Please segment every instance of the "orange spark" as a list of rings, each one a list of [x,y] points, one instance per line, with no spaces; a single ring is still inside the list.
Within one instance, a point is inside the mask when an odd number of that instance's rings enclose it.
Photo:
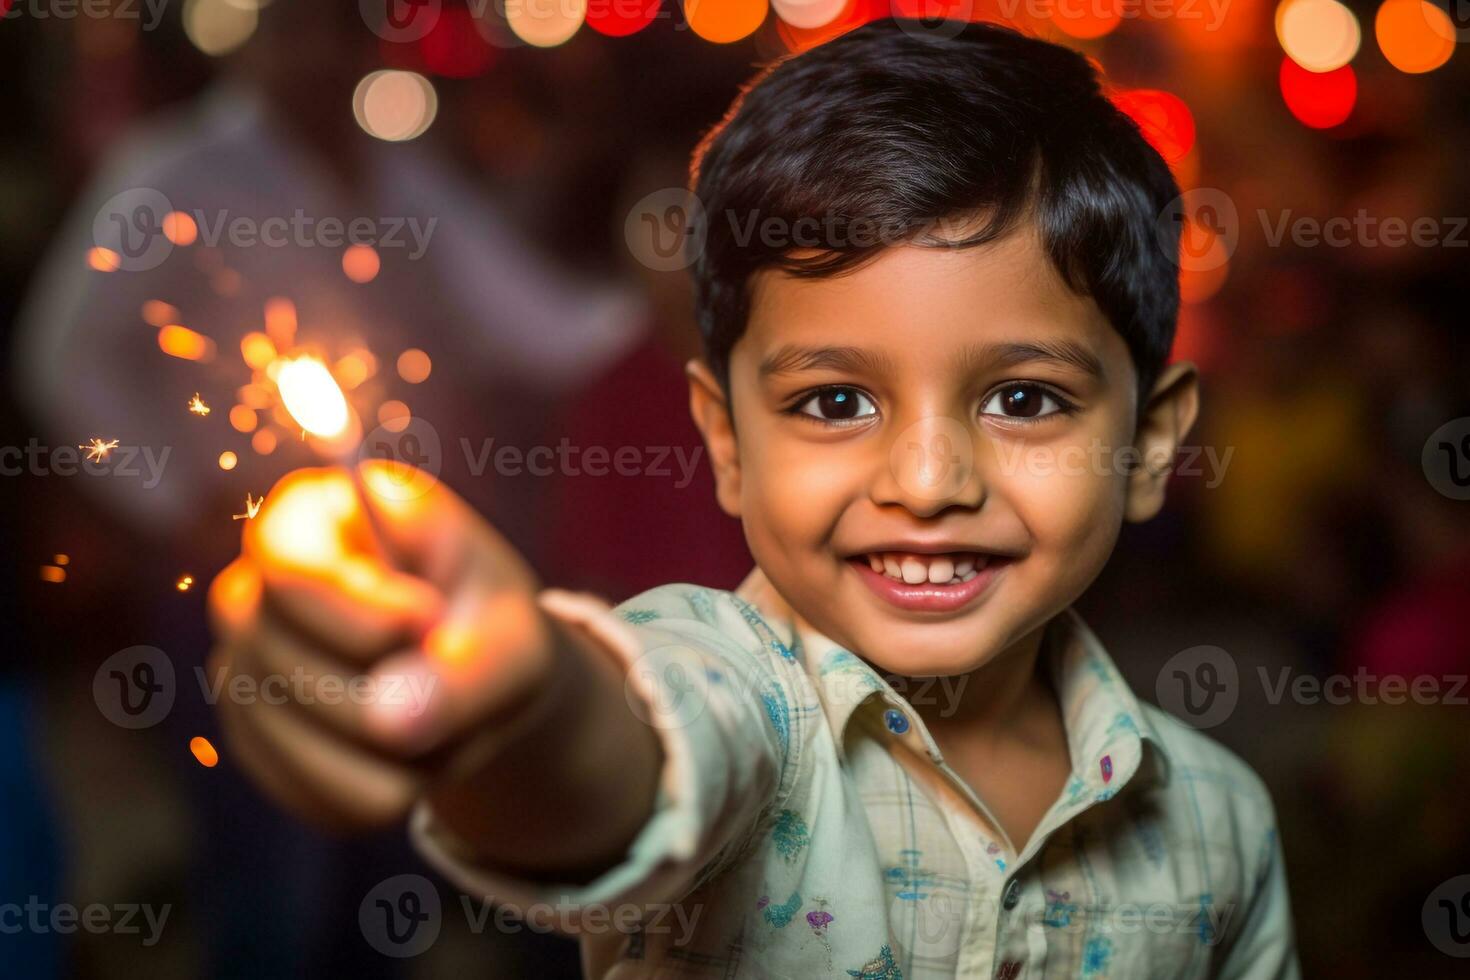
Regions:
[[[184,574],[176,583],[176,589],[181,592],[188,592],[194,581],[192,575]]]
[[[247,492],[247,496],[245,504],[246,512],[242,514],[237,514],[233,516],[233,520],[250,519],[255,518],[258,513],[264,498],[257,499],[253,499],[251,494]]]
[[[189,402],[188,409],[191,413],[201,416],[207,416],[211,410],[209,406],[203,402],[200,395],[197,391]]]
[[[66,577],[66,573],[64,569],[60,567],[52,565],[42,565],[40,568],[40,578],[44,581],[52,583],[60,583],[65,581]]]
[[[79,445],[78,448],[84,450],[87,459],[94,462],[103,462],[111,451],[119,445],[119,440],[115,439],[107,441],[94,436],[87,445]]]
[[[218,752],[207,738],[200,736],[196,736],[190,740],[189,747],[192,754],[201,765],[207,768],[212,768],[218,764],[219,760]]]

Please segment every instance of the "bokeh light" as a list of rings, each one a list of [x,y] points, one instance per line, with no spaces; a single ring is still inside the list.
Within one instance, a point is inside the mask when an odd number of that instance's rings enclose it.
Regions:
[[[219,454],[218,461],[218,465],[221,470],[229,471],[234,469],[238,462],[237,454],[232,451],[226,450]]]
[[[409,384],[419,384],[428,378],[432,369],[432,362],[428,354],[419,349],[412,348],[402,352],[398,357],[396,366],[400,378]]]
[[[1075,38],[1090,39],[1101,37],[1115,30],[1121,24],[1124,0],[1074,0],[1058,3],[1051,17],[1052,23],[1061,31]]]
[[[248,406],[237,404],[230,409],[229,416],[229,421],[232,427],[242,433],[249,433],[256,429],[258,422],[256,412]]]
[[[386,141],[399,142],[414,139],[428,129],[437,114],[438,106],[437,94],[429,80],[416,72],[385,69],[370,73],[359,82],[353,94],[353,112],[359,126],[370,135]]]
[[[277,347],[266,334],[256,331],[248,332],[242,339],[240,344],[243,361],[251,368],[257,370],[263,370],[274,360],[277,354]]]
[[[260,428],[253,435],[251,441],[252,448],[258,455],[270,455],[277,447],[277,438],[274,432],[267,428]]]
[[[1357,17],[1338,0],[1284,0],[1276,10],[1275,27],[1277,38],[1288,56],[1304,68],[1318,73],[1331,71],[1349,63],[1358,52],[1361,41],[1361,31]]]
[[[180,313],[177,308],[163,301],[154,299],[146,301],[141,307],[141,315],[144,322],[156,327],[162,327],[170,323],[177,322],[180,318]]]
[[[1151,89],[1134,89],[1114,93],[1111,98],[1115,105],[1134,120],[1147,140],[1167,162],[1174,164],[1183,159],[1194,145],[1197,131],[1193,115],[1184,101],[1172,93]]]
[[[380,425],[392,432],[399,432],[406,429],[411,418],[411,412],[409,408],[404,402],[396,400],[388,400],[379,406],[377,416]]]
[[[242,46],[255,32],[258,21],[256,5],[242,0],[185,0],[182,17],[184,31],[189,40],[203,53],[213,56],[222,56]]]
[[[529,45],[545,48],[563,44],[576,34],[587,16],[589,0],[505,0],[505,15],[507,24],[514,35]]]
[[[1445,64],[1454,52],[1456,36],[1455,26],[1444,10],[1425,0],[1388,0],[1379,7],[1375,20],[1375,34],[1380,48],[1386,60],[1401,72],[1416,74],[1431,71]]]
[[[345,250],[342,259],[342,267],[345,275],[354,282],[364,284],[375,279],[380,270],[380,259],[375,249],[371,245],[360,244],[350,246]]]
[[[185,212],[179,211],[172,211],[165,216],[161,224],[163,233],[170,243],[176,246],[187,246],[193,244],[197,237],[198,230],[195,220]]]
[[[90,268],[97,271],[108,272],[116,271],[120,266],[120,256],[113,250],[98,246],[88,250],[87,257],[87,262]]]
[[[818,29],[830,24],[843,14],[846,6],[845,0],[770,0],[772,7],[779,18],[785,23],[798,28],[810,30]]]
[[[1322,129],[1334,127],[1345,121],[1351,114],[1357,99],[1357,80],[1352,68],[1345,65],[1330,72],[1321,73],[1311,72],[1287,56],[1282,62],[1279,78],[1280,87],[1285,104],[1297,119],[1310,127]]]
[[[159,330],[157,338],[160,349],[171,356],[187,360],[204,361],[212,358],[216,347],[211,339],[179,324],[168,324]]]
[[[588,27],[606,36],[621,37],[632,35],[649,25],[658,15],[662,0],[588,0],[585,19]]]
[[[685,17],[690,29],[701,38],[716,43],[732,43],[750,35],[764,22],[769,8],[769,0],[685,0],[684,9]]]

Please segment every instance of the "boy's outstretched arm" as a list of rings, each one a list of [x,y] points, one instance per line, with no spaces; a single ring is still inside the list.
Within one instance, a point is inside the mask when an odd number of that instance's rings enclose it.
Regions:
[[[586,881],[619,861],[652,812],[663,758],[657,733],[628,709],[621,666],[583,630],[548,616],[537,602],[535,579],[517,553],[462,501],[439,482],[395,483],[386,467],[364,468],[376,517],[369,522],[344,470],[302,470],[283,478],[245,530],[242,554],[211,586],[210,608],[218,639],[211,666],[222,687],[221,720],[234,755],[283,804],[319,824],[369,827],[399,821],[418,800],[427,800],[439,825],[473,863],[532,879]]]

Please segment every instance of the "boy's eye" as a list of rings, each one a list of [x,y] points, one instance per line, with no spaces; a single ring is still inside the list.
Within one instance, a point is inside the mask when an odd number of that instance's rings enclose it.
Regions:
[[[981,415],[994,415],[1015,419],[1037,419],[1063,411],[1066,407],[1059,398],[1042,386],[1032,383],[1019,382],[1008,384],[995,390],[985,401],[981,408]]]
[[[866,395],[857,389],[849,387],[833,387],[819,390],[796,407],[797,412],[825,421],[850,421],[876,414],[876,407]]]

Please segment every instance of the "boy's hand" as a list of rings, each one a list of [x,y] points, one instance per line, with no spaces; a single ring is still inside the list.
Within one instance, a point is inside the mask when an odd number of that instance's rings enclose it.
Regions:
[[[300,470],[282,478],[245,530],[242,554],[212,584],[208,603],[218,639],[210,668],[224,680],[221,723],[240,762],[282,803],[319,822],[350,826],[379,825],[400,819],[415,800],[447,773],[472,774],[558,687],[547,683],[559,654],[555,632],[536,606],[534,577],[516,552],[484,521],[443,485],[425,476],[407,494],[385,465],[367,464],[361,472],[375,512],[371,523],[346,471],[338,469]]]

